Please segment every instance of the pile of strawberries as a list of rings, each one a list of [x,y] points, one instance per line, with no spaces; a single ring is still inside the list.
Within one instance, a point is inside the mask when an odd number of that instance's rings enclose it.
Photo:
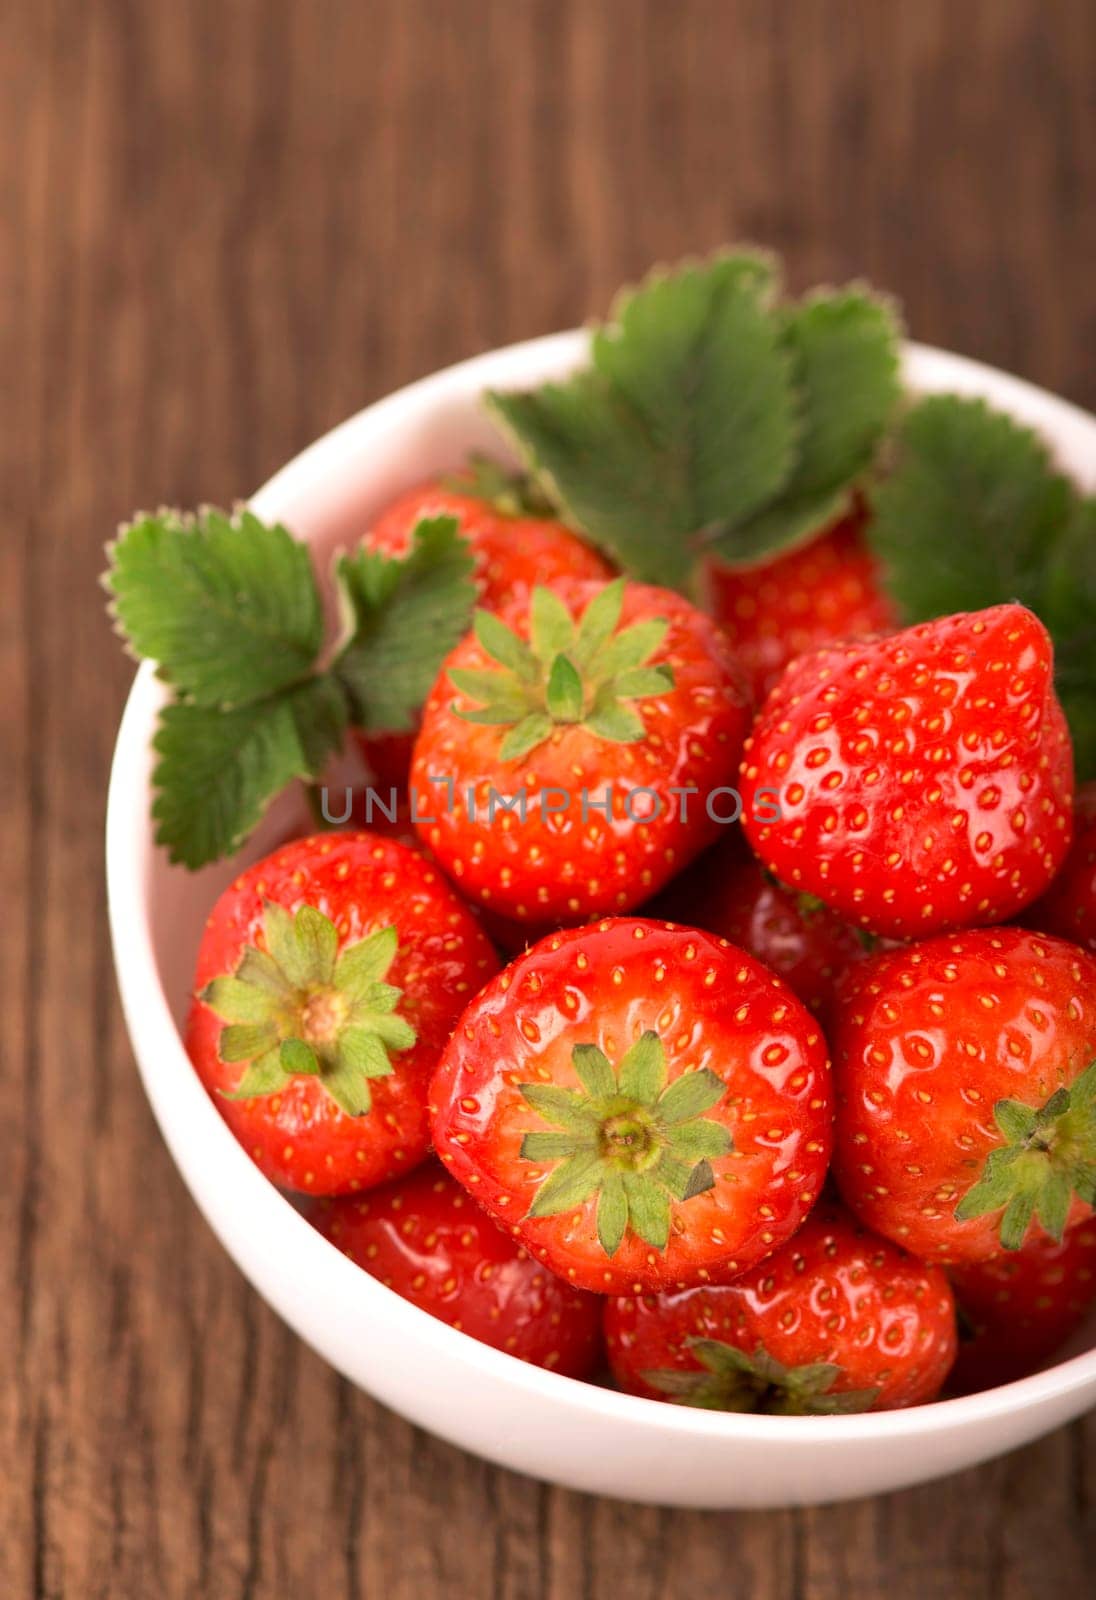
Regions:
[[[703,610],[679,593],[624,578],[564,524],[431,484],[393,505],[364,542],[399,554],[424,517],[455,515],[471,548],[481,610],[436,677],[415,736],[362,741],[380,784],[370,827],[298,836],[240,875],[212,909],[200,946],[186,1042],[195,1067],[240,1143],[271,1181],[306,1197],[314,1224],[367,1273],[470,1336],[578,1379],[601,1376],[654,1400],[718,1409],[823,1414],[906,1406],[1012,1379],[1044,1362],[1076,1328],[1096,1290],[1096,793],[1074,795],[1072,744],[1054,689],[1051,641],[1037,616],[1017,603],[897,628],[862,541],[860,508],[790,554],[730,574],[711,562]]]

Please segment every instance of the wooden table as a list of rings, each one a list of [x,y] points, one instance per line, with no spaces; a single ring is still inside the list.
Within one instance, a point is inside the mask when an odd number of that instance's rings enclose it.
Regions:
[[[347,0],[7,0],[0,43],[0,507],[0,788],[5,916],[1,953],[3,1111],[0,1117],[0,1595],[93,1600],[284,1597],[288,1600],[618,1600],[1023,1596],[1084,1591],[1093,1548],[1096,1427],[1090,1420],[963,1478],[843,1508],[739,1516],[664,1512],[578,1497],[494,1470],[418,1432],[342,1382],[289,1335],[242,1281],[195,1212],[150,1121],[118,1014],[104,919],[102,812],[110,749],[131,671],[110,635],[96,588],[104,539],[133,507],[240,497],[319,432],[396,385],[487,347],[565,326],[604,308],[615,285],[655,261],[745,238],[781,248],[794,287],[863,274],[901,294],[914,333],[1014,370],[1091,407],[1096,144],[1086,102],[1096,68],[1091,0],[662,0]]]

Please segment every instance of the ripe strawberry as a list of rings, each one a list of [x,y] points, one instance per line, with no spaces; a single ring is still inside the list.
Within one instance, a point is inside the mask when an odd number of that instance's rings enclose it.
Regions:
[[[907,938],[1012,917],[1039,895],[1054,877],[1069,847],[1073,760],[1068,732],[1053,686],[1052,646],[1042,622],[1020,605],[1002,605],[983,612],[944,618],[877,641],[825,649],[792,665],[763,708],[747,745],[743,769],[743,826],[756,852],[782,882],[820,896],[841,915],[879,934]],[[753,803],[759,785],[779,785],[782,817],[774,822],[760,819]]]
[[[1089,1214],[1096,1199],[1096,960],[1063,942],[1011,928],[963,932],[872,957],[852,968],[842,989],[831,1034],[839,1093],[835,1175],[845,1200],[867,1225],[927,1259],[952,1262],[983,1260],[1021,1247],[1033,1218],[1054,1238]]]
[[[728,650],[715,625],[676,593],[619,580],[606,586],[581,584],[534,590],[532,601],[509,610],[502,619],[480,611],[475,630],[449,657],[427,702],[413,762],[412,783],[422,810],[433,796],[433,821],[421,825],[421,836],[443,866],[473,900],[532,927],[579,921],[608,910],[631,908],[645,899],[719,832],[719,817],[735,815],[731,785],[749,718]]]
[[[1009,1383],[1038,1369],[1061,1348],[1083,1321],[1096,1296],[1096,1223],[1089,1221],[1070,1229],[1059,1243],[1042,1234],[1033,1235],[1020,1250],[1005,1257],[953,1267],[950,1274],[959,1307],[960,1340],[958,1358],[947,1386],[959,1394]]]
[[[551,935],[515,961],[470,1004],[443,1055],[430,1088],[435,1148],[455,1178],[541,1262],[573,1284],[607,1293],[699,1283],[740,1272],[775,1249],[799,1226],[819,1193],[829,1155],[832,1111],[828,1064],[819,1028],[780,980],[740,951],[706,934],[653,921],[613,918],[585,929]]]
[[[956,1355],[955,1303],[945,1275],[859,1226],[838,1208],[823,1202],[788,1244],[730,1284],[609,1300],[604,1324],[611,1367],[618,1384],[628,1392],[712,1410],[827,1415],[905,1407],[931,1401],[938,1393]]]
[[[486,936],[437,871],[417,853],[368,833],[320,835],[290,843],[242,873],[220,897],[206,925],[200,945],[186,1043],[195,1068],[236,1137],[267,1176],[285,1187],[317,1194],[335,1194],[369,1187],[422,1161],[429,1145],[425,1087],[445,1041],[468,998],[498,966]]]
[[[414,529],[421,520],[446,515],[458,517],[461,534],[468,540],[475,565],[473,575],[483,607],[494,611],[528,595],[536,584],[553,585],[561,579],[604,581],[614,572],[608,561],[563,524],[547,515],[526,514],[522,491],[500,470],[480,462],[476,470],[454,476],[451,482],[433,479],[401,494],[382,511],[365,537],[365,544],[390,556],[405,556],[411,546]],[[405,784],[414,744],[414,733],[389,732],[360,735],[358,742],[380,786]],[[468,492],[457,486],[467,477]]]
[[[770,692],[791,660],[831,642],[891,631],[898,625],[894,607],[880,584],[876,563],[861,537],[867,511],[860,503],[810,541],[758,566],[731,566],[713,559],[705,569],[706,609],[724,626],[739,661],[749,675],[755,699],[760,702]]]
[[[1061,870],[1047,892],[1025,912],[1022,920],[1027,925],[1040,931],[1066,939],[1096,954],[1096,783],[1090,783],[1079,790],[1075,799],[1073,844]]]
[[[601,1299],[567,1285],[539,1264],[491,1221],[447,1174],[431,1162],[409,1176],[360,1196],[344,1196],[320,1202],[309,1217],[320,1232],[356,1263],[400,1295],[456,1329],[527,1362],[578,1378],[589,1377],[601,1354]]]
[[[658,900],[657,915],[711,932],[742,948],[780,975],[800,1000],[817,1015],[824,1015],[837,981],[849,964],[865,955],[864,938],[816,898],[787,890],[777,882],[747,849],[738,830],[733,830],[711,847],[669,885]]]

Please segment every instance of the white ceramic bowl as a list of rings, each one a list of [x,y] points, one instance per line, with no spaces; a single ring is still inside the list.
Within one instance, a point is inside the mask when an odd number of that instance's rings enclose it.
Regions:
[[[829,1418],[722,1415],[630,1397],[533,1368],[457,1333],[384,1288],[319,1236],[253,1165],[227,1128],[191,1068],[179,1036],[199,933],[208,909],[241,863],[216,865],[194,876],[169,866],[150,838],[150,741],[162,692],[147,664],[138,672],[118,737],[110,787],[107,844],[110,917],[122,1003],[143,1083],[167,1144],[198,1206],[246,1277],[290,1326],[341,1373],[415,1423],[492,1461],[566,1486],[625,1499],[702,1508],[767,1507],[823,1502],[882,1492],[956,1471],[1025,1443],[1096,1404],[1096,1318],[1073,1347],[1080,1353],[1009,1387],[905,1411]],[[435,470],[453,468],[473,449],[498,451],[497,437],[478,404],[483,389],[525,386],[563,375],[583,358],[585,335],[568,333],[493,352],[418,382],[358,414],[310,447],[266,484],[250,502],[259,515],[283,520],[322,556],[356,538],[385,500]],[[911,388],[981,394],[1041,431],[1064,467],[1090,487],[1096,475],[1096,419],[1018,380],[950,354],[910,345],[905,370]],[[247,862],[262,856],[284,822],[284,806],[275,808],[245,852]]]

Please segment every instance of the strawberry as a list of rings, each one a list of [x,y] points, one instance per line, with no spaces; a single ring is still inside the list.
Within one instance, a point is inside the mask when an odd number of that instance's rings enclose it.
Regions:
[[[734,816],[737,798],[730,789],[747,726],[746,702],[724,641],[713,623],[677,594],[620,580],[608,585],[575,584],[543,589],[499,617],[480,611],[475,630],[450,655],[428,700],[412,766],[412,784],[421,810],[434,801],[420,834],[450,876],[477,902],[533,928],[580,921],[606,911],[628,909],[643,901],[718,833],[721,817]]]
[[[268,1177],[289,1189],[331,1195],[369,1187],[422,1161],[429,1146],[425,1086],[461,1008],[498,966],[487,938],[438,872],[416,852],[366,833],[316,835],[287,845],[242,873],[218,899],[201,938],[186,1043],[195,1068],[234,1134]]]
[[[956,1323],[953,1296],[944,1273],[862,1228],[836,1206],[823,1202],[782,1249],[730,1284],[610,1299],[604,1325],[614,1379],[628,1392],[712,1410],[825,1415],[901,1408],[930,1401],[937,1395],[956,1355]]]
[[[837,979],[851,962],[864,956],[865,938],[816,898],[784,889],[747,849],[737,829],[711,847],[665,889],[651,912],[714,933],[743,949],[780,975],[800,1000],[817,1015],[823,1015],[832,998]]]
[[[955,1262],[984,1260],[1021,1247],[1034,1218],[1053,1239],[1089,1215],[1096,1198],[1096,960],[1063,942],[1011,928],[964,932],[874,956],[849,969],[830,1032],[839,1092],[835,1173],[842,1195],[864,1223],[927,1259]]]
[[[1052,646],[1042,622],[1020,605],[1004,605],[979,613],[944,618],[877,641],[825,649],[793,664],[765,704],[747,744],[743,770],[743,825],[754,850],[783,883],[818,896],[843,916],[878,934],[906,938],[1013,917],[1052,881],[1070,845],[1073,762],[1069,736],[1053,686]],[[779,785],[781,817],[769,822],[754,804],[759,785]]]
[[[1068,940],[1096,954],[1096,782],[1080,788],[1075,799],[1073,844],[1061,870],[1047,892],[1024,913],[1022,920],[1027,926]]]
[[[1033,1235],[1018,1252],[990,1260],[953,1267],[949,1273],[959,1306],[960,1352],[947,1386],[959,1394],[1008,1383],[1038,1369],[1064,1344],[1083,1321],[1096,1296],[1096,1223],[1089,1221],[1070,1229],[1059,1242],[1040,1234]]]
[[[601,1299],[565,1284],[528,1255],[472,1202],[466,1192],[431,1161],[410,1176],[373,1190],[366,1196],[343,1196],[319,1202],[309,1217],[321,1233],[361,1267],[416,1306],[476,1339],[533,1364],[579,1378],[588,1377],[599,1361],[601,1349]]]
[[[891,631],[898,624],[894,608],[880,583],[875,561],[863,542],[862,529],[867,519],[864,505],[858,501],[851,510],[811,540],[759,565],[729,565],[713,558],[704,571],[706,607],[726,631],[738,659],[748,673],[755,699],[760,701],[770,692],[791,660],[831,642]]]
[[[540,1261],[574,1285],[608,1293],[699,1283],[740,1272],[778,1247],[799,1226],[819,1193],[829,1153],[832,1110],[828,1063],[819,1027],[779,980],[744,953],[704,933],[648,920],[610,919],[591,927],[551,935],[521,956],[470,1004],[446,1049],[430,1087],[435,1148],[456,1179]]]

